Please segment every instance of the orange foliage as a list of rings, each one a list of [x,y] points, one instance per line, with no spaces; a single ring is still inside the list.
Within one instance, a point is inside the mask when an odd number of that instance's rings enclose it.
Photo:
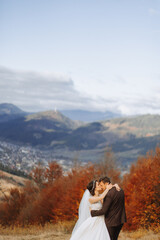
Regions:
[[[25,198],[24,193],[21,193],[18,189],[14,188],[15,189],[11,189],[10,194],[10,195],[7,199],[7,201],[6,201],[1,204],[0,211],[0,224],[4,226],[7,225],[11,225],[16,224],[17,217],[18,217],[21,210],[24,207],[25,203]]]
[[[45,168],[40,165],[32,171],[31,175],[34,182],[28,182],[24,188],[24,192],[20,192],[16,189],[11,191],[7,201],[6,198],[0,205],[0,224],[6,225],[15,224],[19,224],[21,225],[38,223],[43,225],[47,222],[55,222],[61,220],[69,220],[73,219],[77,216],[79,204],[84,191],[89,181],[98,177],[99,175],[99,170],[92,165],[87,165],[83,167],[78,166],[63,176],[62,167],[55,162],[50,163],[48,168]]]
[[[123,181],[126,198],[126,208],[128,220],[128,223],[126,224],[126,228],[131,230],[136,229],[141,227],[146,228],[157,228],[160,224],[160,148],[157,148],[155,153],[152,152],[148,153],[146,157],[140,158],[136,164],[131,167],[130,173],[125,176]]]
[[[55,179],[52,185],[47,185],[41,192],[39,199],[37,199],[34,212],[34,222],[39,222],[43,224],[48,221],[55,222],[61,220],[69,220],[74,219],[77,215],[80,200],[82,196],[88,182],[95,177],[97,173],[93,166],[88,166],[84,167],[81,167],[74,169],[65,176],[60,176],[62,177]]]
[[[54,161],[55,162],[50,162],[49,165],[50,166],[46,169],[45,174],[45,178],[49,184],[53,183],[54,180],[59,178],[62,177],[63,173],[62,168],[58,163]]]
[[[35,168],[34,168],[30,174],[30,176],[39,187],[42,188],[44,186],[45,178],[45,170],[44,168],[41,164],[37,164],[39,165]]]
[[[54,222],[75,219],[78,215],[78,209],[80,201],[88,183],[93,179],[97,179],[101,176],[108,175],[111,179],[113,183],[120,183],[120,172],[116,164],[113,160],[114,157],[112,153],[107,152],[103,161],[98,164],[88,164],[84,166],[76,166],[67,173],[63,173],[61,166],[56,162],[51,162],[47,168],[40,165],[31,172],[32,181],[29,181],[21,192],[17,189],[11,190],[10,195],[0,203],[0,224],[4,225],[21,224],[19,225],[32,224],[39,224],[43,225],[47,222]],[[126,209],[128,222],[125,224],[125,228],[131,230],[136,229],[141,227],[146,228],[157,228],[160,224],[160,148],[157,148],[155,153],[152,152],[147,154],[147,156],[139,159],[136,164],[132,165],[130,172],[123,177],[123,188],[125,192],[126,200]]]

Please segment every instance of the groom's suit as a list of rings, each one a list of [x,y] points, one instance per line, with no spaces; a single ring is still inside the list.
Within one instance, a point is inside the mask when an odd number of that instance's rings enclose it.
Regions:
[[[109,190],[109,191],[104,199],[102,209],[98,210],[92,210],[91,213],[91,217],[103,215],[105,216],[105,221],[108,231],[110,235],[111,240],[117,240],[118,238],[119,233],[123,225],[126,220],[125,206],[124,193],[122,189],[119,191],[118,192],[114,186],[113,188]]]

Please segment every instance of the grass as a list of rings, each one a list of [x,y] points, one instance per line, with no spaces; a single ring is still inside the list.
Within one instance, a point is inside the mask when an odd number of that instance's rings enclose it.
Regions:
[[[71,232],[75,223],[74,221],[66,222],[65,221],[57,224],[46,224],[43,228],[42,226],[38,226],[18,227],[11,227],[3,228],[1,225],[0,230],[0,240],[54,240],[69,240],[71,235]],[[160,240],[160,232],[158,233],[154,233],[153,231],[149,231],[145,230],[141,229],[143,230],[139,230],[131,232],[123,232],[123,231],[120,233],[119,240]]]
[[[11,174],[0,170],[0,199],[4,197],[4,195],[8,196],[9,194],[11,189],[18,188],[20,191],[22,188],[28,180],[29,179],[26,179],[22,177]]]
[[[149,231],[141,229],[141,230],[134,231],[130,232],[125,232],[127,231],[123,232],[123,230],[120,234],[119,240],[160,240],[160,233],[154,233],[153,231]]]
[[[63,223],[61,222],[57,224],[46,224],[44,227],[35,225],[36,226],[33,225],[25,227],[21,227],[19,226],[3,228],[4,227],[0,226],[0,240],[43,240],[41,239],[48,240],[53,240],[51,239],[59,240],[63,240],[63,239],[67,240],[70,238],[70,234],[72,230],[75,223],[74,221],[66,222],[64,221]]]

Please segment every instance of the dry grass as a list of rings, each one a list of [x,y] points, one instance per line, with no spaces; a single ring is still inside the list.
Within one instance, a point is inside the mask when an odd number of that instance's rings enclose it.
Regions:
[[[0,170],[0,200],[3,196],[4,198],[4,193],[7,197],[9,195],[10,189],[16,188],[21,189],[25,184],[28,180],[22,177],[21,177],[14,175],[11,174]]]
[[[18,176],[5,172],[1,170],[0,171],[0,176],[1,178],[5,178],[9,180],[7,181],[14,181],[14,183],[18,185],[19,184],[25,184],[25,183],[27,180],[25,178]]]
[[[139,240],[137,239],[142,240],[160,240],[160,233],[154,233],[153,231],[141,230],[137,230],[139,231],[129,232],[121,232],[120,235],[119,240]]]
[[[0,240],[43,240],[41,239],[49,240],[53,239],[57,240],[61,240],[65,239],[66,240],[70,239],[70,233],[75,223],[76,222],[65,222],[57,224],[46,224],[45,227],[40,226],[36,226],[20,227],[12,227],[4,228],[0,227]]]
[[[5,228],[0,227],[0,240],[54,240],[69,240],[71,235],[70,234],[74,224],[74,222],[62,222],[64,223],[55,224],[57,225],[49,224],[45,225],[45,227],[37,226],[31,226],[23,228],[21,227],[7,228],[3,229]],[[141,230],[137,230],[139,231],[131,232],[121,232],[120,237],[119,235],[119,240],[138,240],[136,239],[143,240],[160,240],[160,233],[155,233],[151,231]]]

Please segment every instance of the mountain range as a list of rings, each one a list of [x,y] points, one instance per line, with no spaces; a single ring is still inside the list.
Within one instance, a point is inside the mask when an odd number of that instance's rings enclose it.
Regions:
[[[53,151],[55,158],[58,159],[72,158],[76,156],[81,162],[91,161],[95,162],[103,158],[106,149],[111,147],[120,164],[125,166],[136,160],[138,156],[144,155],[148,151],[155,148],[160,142],[160,115],[147,115],[127,117],[122,117],[87,123],[80,121],[75,121],[65,116],[60,111],[48,111],[36,113],[27,113],[22,111],[22,110],[11,104],[0,104],[0,140],[26,146],[30,146],[44,150]]]

